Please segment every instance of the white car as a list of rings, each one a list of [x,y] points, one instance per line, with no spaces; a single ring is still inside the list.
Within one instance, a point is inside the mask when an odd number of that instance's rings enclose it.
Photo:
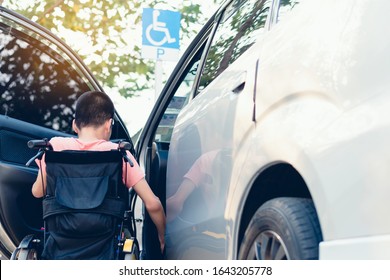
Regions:
[[[390,87],[390,56],[389,52],[390,40],[386,33],[390,21],[387,15],[390,5],[389,1],[322,1],[318,0],[284,1],[228,0],[199,34],[187,51],[168,81],[138,143],[137,150],[153,184],[165,188],[168,223],[167,259],[390,259],[390,224],[385,216],[390,212],[390,154],[386,147],[390,140],[390,100],[387,95]],[[171,107],[181,108],[180,114]]]

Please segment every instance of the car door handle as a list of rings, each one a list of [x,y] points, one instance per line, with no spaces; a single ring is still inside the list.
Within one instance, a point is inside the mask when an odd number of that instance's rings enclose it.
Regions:
[[[244,90],[245,86],[245,81],[242,82],[232,90],[233,93],[238,94],[242,92]]]
[[[242,92],[244,90],[246,82],[246,78],[247,74],[246,71],[242,71],[244,72],[238,73],[232,78],[233,78],[232,91],[234,94],[238,94]]]

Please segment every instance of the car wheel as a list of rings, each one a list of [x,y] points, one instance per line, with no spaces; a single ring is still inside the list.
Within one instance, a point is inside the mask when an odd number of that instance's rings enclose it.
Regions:
[[[322,241],[322,235],[316,211],[313,203],[311,199],[286,197],[271,199],[265,203],[258,209],[247,227],[239,252],[239,259],[262,260],[278,260],[301,259],[318,259],[319,255],[319,242]]]

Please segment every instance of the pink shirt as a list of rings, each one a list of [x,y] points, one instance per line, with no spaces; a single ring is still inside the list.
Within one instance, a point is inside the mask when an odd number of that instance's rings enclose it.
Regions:
[[[69,150],[78,150],[101,151],[106,151],[108,150],[117,149],[118,145],[112,142],[103,140],[98,140],[90,142],[83,142],[76,138],[66,137],[53,137],[50,141],[54,151]],[[131,167],[128,162],[123,164],[123,182],[126,182],[127,187],[130,188],[132,187],[142,179],[143,179],[145,175],[131,153],[127,152],[128,156],[135,166]],[[42,172],[46,172],[46,167],[45,162],[43,157],[41,164],[37,159],[36,164],[42,168]],[[127,180],[125,180],[125,173],[127,176]],[[125,172],[127,168],[127,173]]]

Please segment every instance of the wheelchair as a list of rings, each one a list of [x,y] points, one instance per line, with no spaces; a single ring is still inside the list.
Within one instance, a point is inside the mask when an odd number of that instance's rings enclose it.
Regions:
[[[42,205],[43,211],[43,225],[41,233],[25,236],[11,256],[11,260],[33,260],[46,259],[63,260],[67,259],[88,260],[100,259],[105,260],[121,259],[138,260],[140,255],[138,242],[136,238],[136,222],[134,216],[134,210],[137,197],[135,191],[126,187],[122,180],[122,173],[123,161],[133,164],[126,154],[133,147],[127,142],[119,142],[118,149],[107,151],[53,151],[48,140],[32,140],[28,142],[28,148],[39,149],[37,154],[25,165],[29,165],[36,159],[41,160],[44,155],[46,164],[46,190],[44,194]]]

